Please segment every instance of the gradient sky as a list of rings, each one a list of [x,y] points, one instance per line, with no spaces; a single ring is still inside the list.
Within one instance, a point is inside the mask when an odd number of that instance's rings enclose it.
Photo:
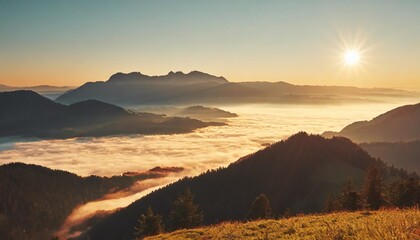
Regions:
[[[74,0],[63,1],[59,0],[41,1],[0,0],[0,84],[19,86],[44,84],[77,86],[87,81],[107,80],[112,73],[137,71],[152,75],[162,75],[172,70],[188,72],[192,70],[198,70],[225,77],[231,81],[285,81],[298,84],[337,85],[352,85],[366,87],[389,87],[420,90],[420,0],[337,1],[321,1],[309,0],[305,1],[243,0],[234,1],[220,0],[206,1],[202,0],[98,1]],[[342,65],[342,55],[346,47],[360,47],[363,52],[361,65],[350,69]]]

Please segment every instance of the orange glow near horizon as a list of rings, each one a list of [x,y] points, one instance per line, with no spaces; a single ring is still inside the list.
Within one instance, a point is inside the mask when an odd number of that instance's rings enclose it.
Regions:
[[[196,70],[208,73],[217,76],[223,76],[231,82],[254,81],[264,81],[273,82],[282,81],[298,85],[324,85],[392,88],[410,90],[420,90],[420,71],[413,60],[410,64],[402,64],[397,68],[394,63],[398,58],[387,55],[385,50],[380,50],[380,44],[374,44],[361,34],[346,36],[339,34],[331,39],[332,46],[314,50],[312,54],[294,55],[294,50],[290,50],[285,56],[268,46],[256,56],[241,56],[227,54],[221,61],[207,58],[208,54],[194,55],[194,53],[189,54],[187,59],[185,55],[172,54],[161,57],[149,54],[145,57],[135,53],[121,53],[117,56],[118,60],[106,58],[96,61],[101,56],[89,55],[79,61],[76,57],[62,56],[58,60],[45,56],[40,61],[31,62],[29,58],[22,62],[15,59],[11,61],[0,61],[0,84],[19,87],[41,85],[66,86],[77,87],[87,82],[104,81],[117,72],[129,72],[138,71],[148,75],[164,75],[171,71],[182,71],[186,73]],[[332,54],[327,53],[332,50]]]
[[[104,81],[108,79],[111,75],[117,72],[129,72],[138,71],[148,75],[164,75],[171,71],[182,71],[186,73],[195,70],[202,71],[217,76],[223,76],[228,80],[232,82],[253,81],[262,81],[275,82],[282,81],[298,85],[325,85],[367,87],[381,87],[411,90],[420,90],[420,76],[415,75],[417,70],[411,70],[406,73],[401,73],[389,74],[390,70],[381,71],[377,75],[359,76],[368,71],[366,66],[372,62],[367,62],[368,56],[361,52],[357,64],[346,64],[343,50],[336,56],[341,56],[335,60],[336,66],[330,64],[317,72],[316,66],[308,67],[306,71],[299,71],[297,68],[295,72],[286,71],[282,71],[283,68],[276,69],[270,74],[266,66],[259,69],[253,69],[245,66],[241,72],[238,67],[229,72],[225,67],[220,69],[212,67],[208,68],[202,66],[187,68],[166,68],[166,71],[160,71],[156,68],[122,67],[108,66],[99,67],[91,69],[82,69],[78,71],[57,66],[55,71],[43,71],[40,68],[35,71],[23,70],[18,67],[10,68],[10,71],[0,71],[0,84],[19,87],[24,87],[40,85],[67,86],[77,87],[87,82]],[[359,79],[363,77],[363,81],[353,81],[352,77],[356,75]],[[341,62],[341,66],[336,64]]]
[[[238,3],[233,1],[198,1],[188,0],[183,2],[168,1],[164,4],[159,4],[155,1],[132,1],[122,4],[114,0],[101,5],[94,1],[29,1],[23,4],[18,1],[4,1],[0,8],[0,84],[15,86],[51,85],[58,86],[79,86],[87,82],[107,80],[113,73],[139,71],[148,75],[163,75],[171,71],[189,72],[196,70],[223,77],[232,82],[253,81],[282,81],[298,85],[324,85],[391,88],[420,90],[420,47],[419,43],[420,1],[412,1],[402,4],[396,1],[360,1],[357,5],[349,1],[246,1]],[[358,51],[360,58],[358,64],[348,65],[343,60],[344,53],[352,49]],[[356,55],[349,54],[350,62],[354,62]]]

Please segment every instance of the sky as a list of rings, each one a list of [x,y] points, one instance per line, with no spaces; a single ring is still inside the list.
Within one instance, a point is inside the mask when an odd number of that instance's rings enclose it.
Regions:
[[[41,85],[39,84],[77,86],[89,81],[106,81],[112,73],[138,71],[150,75],[163,75],[171,71],[190,71],[197,70],[224,77],[231,81],[284,81],[296,84],[325,85],[351,85],[363,87],[387,87],[416,90],[420,90],[420,0],[328,1],[302,0],[298,1],[252,0],[231,1],[221,0],[190,0],[110,1],[60,0],[42,1],[0,0],[0,84],[18,86]],[[345,51],[356,48],[360,55],[360,62],[353,66],[344,65],[343,58]]]

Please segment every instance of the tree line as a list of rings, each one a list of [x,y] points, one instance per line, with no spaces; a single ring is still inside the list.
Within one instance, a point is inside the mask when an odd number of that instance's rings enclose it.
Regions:
[[[404,208],[418,206],[420,203],[420,182],[417,175],[412,175],[405,178],[399,178],[388,185],[383,181],[382,174],[382,168],[377,165],[371,165],[366,172],[364,182],[360,189],[355,186],[351,178],[346,181],[341,191],[337,197],[335,197],[330,193],[326,198],[324,212],[342,211],[373,210],[377,210],[381,208],[391,207]]]
[[[415,175],[405,178],[400,178],[396,180],[389,185],[385,184],[382,178],[382,169],[380,165],[372,165],[367,169],[362,187],[358,190],[350,177],[345,183],[341,191],[336,198],[331,192],[326,198],[324,212],[368,210],[377,210],[383,207],[389,207],[408,208],[420,205],[420,183],[419,178]],[[167,220],[165,222],[162,216],[154,213],[150,206],[145,213],[141,215],[138,221],[138,225],[135,229],[135,236],[141,239],[147,236],[156,235],[168,231],[193,228],[202,226],[204,213],[199,209],[199,205],[194,203],[194,195],[187,187],[184,192],[178,196],[176,200],[172,203],[172,209]],[[246,214],[246,219],[249,221],[261,219],[267,219],[279,217],[287,218],[293,215],[289,207],[281,214],[276,216],[273,212],[270,201],[265,194],[260,194],[255,198]]]

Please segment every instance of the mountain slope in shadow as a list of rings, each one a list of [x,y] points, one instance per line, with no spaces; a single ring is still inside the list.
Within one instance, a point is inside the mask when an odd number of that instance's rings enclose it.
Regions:
[[[195,129],[215,125],[224,125],[221,123],[206,123],[195,119],[172,117],[147,113],[135,113],[124,109],[120,107],[95,100],[87,100],[67,106],[55,102],[31,91],[0,92],[0,137],[20,136],[25,137],[52,138],[65,138],[95,136],[103,136],[119,134],[168,134],[189,132]]]
[[[345,127],[339,132],[325,132],[323,135],[327,137],[336,136],[344,136],[356,142],[384,142],[407,141],[420,140],[420,103],[418,104],[401,106],[378,116],[369,121],[363,121],[355,122]]]
[[[406,169],[408,171],[415,172],[420,175],[420,142],[418,139],[417,141],[403,142],[384,142],[362,143],[358,145],[374,157],[379,158],[388,164],[400,168]]]
[[[21,163],[13,163],[0,166],[0,202],[2,203],[0,207],[0,230],[1,238],[5,240],[20,239],[24,240],[28,239],[49,239],[53,234],[61,225],[67,217],[77,205],[96,199],[98,199],[112,190],[116,191],[128,187],[134,183],[134,178],[128,177],[121,177],[105,178],[93,176],[84,178],[68,172],[50,169],[35,165],[29,165]]]
[[[151,206],[155,212],[167,219],[171,208],[171,204],[180,193],[186,188],[190,188],[195,195],[195,200],[204,213],[204,224],[210,224],[230,220],[244,220],[248,210],[255,197],[262,193],[266,194],[270,200],[274,213],[281,213],[288,208],[297,213],[305,213],[318,212],[322,210],[325,199],[329,193],[337,194],[348,177],[352,177],[355,183],[360,185],[363,180],[364,171],[372,164],[378,164],[386,168],[382,162],[371,157],[357,145],[347,139],[338,137],[331,139],[326,139],[317,135],[309,135],[305,133],[299,133],[286,140],[274,144],[264,149],[243,158],[225,168],[206,172],[196,177],[183,179],[154,192],[118,211],[95,226],[88,232],[80,237],[83,239],[132,239],[134,228],[141,213]],[[386,174],[387,179],[391,175]]]
[[[76,206],[101,198],[106,194],[113,193],[126,189],[138,181],[155,178],[161,178],[174,171],[182,171],[182,169],[170,168],[163,168],[159,167],[143,172],[126,173],[122,176],[104,177],[95,176],[81,177],[75,174],[69,172],[58,170],[54,170],[44,167],[36,165],[20,163],[11,163],[0,166],[0,235],[2,240],[41,240],[50,239],[56,230],[57,231]]]

